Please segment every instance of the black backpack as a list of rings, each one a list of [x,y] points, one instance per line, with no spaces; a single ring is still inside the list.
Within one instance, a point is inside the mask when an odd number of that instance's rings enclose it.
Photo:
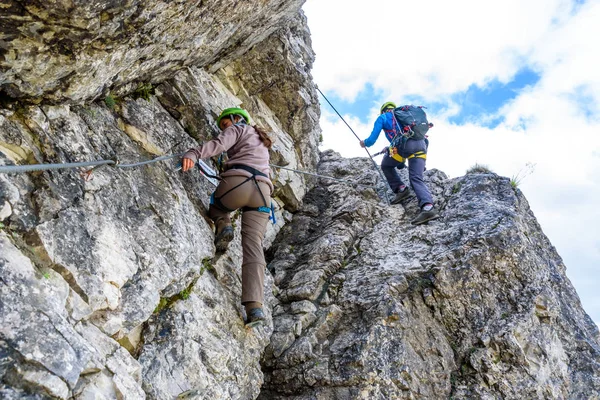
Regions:
[[[409,139],[419,140],[423,140],[430,127],[434,125],[428,122],[426,114],[423,110],[425,106],[404,105],[394,109],[393,113],[396,120],[400,127],[402,135]]]

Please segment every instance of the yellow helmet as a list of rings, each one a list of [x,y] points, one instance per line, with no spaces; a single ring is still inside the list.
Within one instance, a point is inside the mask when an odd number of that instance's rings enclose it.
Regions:
[[[390,109],[396,108],[396,104],[392,102],[387,102],[383,104],[380,109],[380,113],[383,114],[386,110],[392,108]]]

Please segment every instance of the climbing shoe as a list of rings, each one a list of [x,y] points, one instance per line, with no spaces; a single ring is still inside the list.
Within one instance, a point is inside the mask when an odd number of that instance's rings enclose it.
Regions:
[[[399,203],[410,196],[410,193],[408,188],[404,188],[406,189],[403,191],[398,192],[395,197],[391,202],[391,204],[397,204]]]
[[[215,240],[215,247],[218,252],[223,252],[227,249],[229,242],[233,239],[234,235],[233,228],[231,225],[227,225],[216,235]]]
[[[248,314],[245,324],[246,327],[253,327],[263,323],[264,319],[265,321],[265,316],[263,311],[262,308],[252,308]]]
[[[432,207],[431,209],[427,210],[421,210],[421,211],[411,222],[412,225],[419,225],[435,219],[440,218],[440,216],[438,212],[435,208]]]

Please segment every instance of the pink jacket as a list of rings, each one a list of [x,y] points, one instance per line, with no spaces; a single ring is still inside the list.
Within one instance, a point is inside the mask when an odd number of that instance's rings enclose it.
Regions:
[[[265,177],[257,175],[256,179],[262,181],[267,182],[273,192],[273,185],[269,178],[270,174],[269,159],[269,152],[267,148],[263,143],[255,129],[248,125],[242,124],[238,125],[233,125],[227,128],[215,139],[211,140],[196,148],[189,149],[182,157],[191,159],[195,162],[199,159],[203,159],[214,156],[226,151],[229,159],[224,163],[225,171],[220,176],[253,176],[250,172],[239,169],[228,169],[231,165],[240,164],[252,167],[264,173],[268,177]]]

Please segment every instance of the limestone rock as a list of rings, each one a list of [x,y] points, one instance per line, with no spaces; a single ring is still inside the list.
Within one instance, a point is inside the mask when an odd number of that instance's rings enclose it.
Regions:
[[[161,82],[171,77],[173,72],[191,65],[213,68],[213,72],[242,55],[250,48],[263,40],[298,12],[304,0],[271,0],[264,2],[238,2],[230,0],[208,1],[183,0],[172,2],[145,0],[132,0],[125,2],[104,0],[92,2],[83,1],[67,2],[55,0],[48,2],[21,2],[10,0],[3,4],[3,23],[0,31],[3,37],[0,67],[0,89],[13,98],[43,98],[55,101],[71,100],[80,101],[107,95],[109,91],[121,94],[135,89],[145,82]]]
[[[219,133],[214,120],[222,108],[238,105],[246,106],[259,124],[269,127],[276,144],[271,155],[279,165],[312,167],[318,157],[314,144],[318,128],[318,103],[304,100],[297,104],[306,126],[282,125],[277,102],[296,104],[297,91],[315,94],[309,71],[313,56],[309,44],[301,45],[308,32],[304,17],[297,17],[301,1],[276,1],[259,5],[192,2],[161,3],[146,1],[123,6],[110,4],[74,4],[72,8],[60,3],[4,7],[6,27],[18,20],[23,24],[4,38],[1,84],[7,104],[0,112],[0,165],[74,162],[118,160],[120,167],[109,166],[0,175],[1,296],[0,367],[0,397],[11,398],[52,396],[58,398],[163,398],[167,396],[231,398],[257,398],[263,378],[259,360],[273,330],[270,322],[255,331],[245,330],[239,304],[241,251],[239,228],[227,252],[215,258],[212,227],[205,217],[213,184],[197,171],[185,174],[176,171],[177,158],[133,168],[126,165],[166,154],[179,154]],[[293,88],[281,93],[275,102],[252,92],[252,72],[249,68],[235,78],[226,75],[241,54],[253,65],[262,65],[263,53],[246,51],[263,40],[267,48],[277,43],[288,49],[276,64],[257,73],[294,70]],[[299,205],[308,185],[303,177],[289,173],[274,176],[277,224],[269,224],[264,244],[268,247]],[[312,161],[302,161],[293,138],[302,138],[304,152],[313,154]],[[267,316],[276,289],[267,275]],[[298,37],[285,27],[289,20],[304,36]],[[11,104],[11,96],[40,105]],[[168,354],[190,348],[173,362]],[[111,96],[92,103],[88,100],[107,95]],[[165,49],[178,42],[178,49]]]
[[[511,398],[597,398],[600,391],[598,330],[583,310],[558,255],[541,230],[523,195],[503,178],[489,173],[450,179],[440,170],[427,171],[426,178],[443,218],[415,228],[408,221],[419,211],[413,198],[391,207],[380,196],[390,195],[368,159],[345,160],[332,151],[318,153],[320,104],[310,72],[315,57],[301,0],[233,1],[10,1],[2,2],[0,57],[0,166],[111,160],[118,165],[0,175],[0,397],[8,399],[154,399],[175,398],[190,399]],[[213,228],[206,215],[214,183],[195,170],[185,174],[177,171],[178,154],[219,134],[215,119],[224,107],[245,106],[257,124],[269,129],[274,140],[271,155],[276,223],[269,224],[264,242],[268,263],[265,286],[265,324],[247,330],[240,301],[242,254],[238,213],[233,215],[235,237],[224,254],[215,254]],[[173,159],[135,166],[129,165],[170,154]],[[315,172],[341,181],[318,178],[287,169]],[[216,158],[205,162],[216,169]]]
[[[399,399],[492,398],[596,398],[600,390],[600,346],[597,327],[583,311],[575,291],[565,275],[562,261],[543,233],[521,192],[512,188],[508,179],[492,174],[476,174],[450,180],[441,171],[426,171],[427,182],[443,218],[415,228],[409,221],[418,211],[414,198],[392,207],[373,200],[371,195],[338,182],[322,183],[307,194],[304,206],[280,232],[269,267],[279,288],[279,311],[273,316],[275,331],[264,356],[265,382],[260,398],[279,399],[395,398]],[[343,159],[331,151],[322,154],[319,172],[359,182],[372,167],[367,159]],[[306,320],[303,309],[316,317]]]

